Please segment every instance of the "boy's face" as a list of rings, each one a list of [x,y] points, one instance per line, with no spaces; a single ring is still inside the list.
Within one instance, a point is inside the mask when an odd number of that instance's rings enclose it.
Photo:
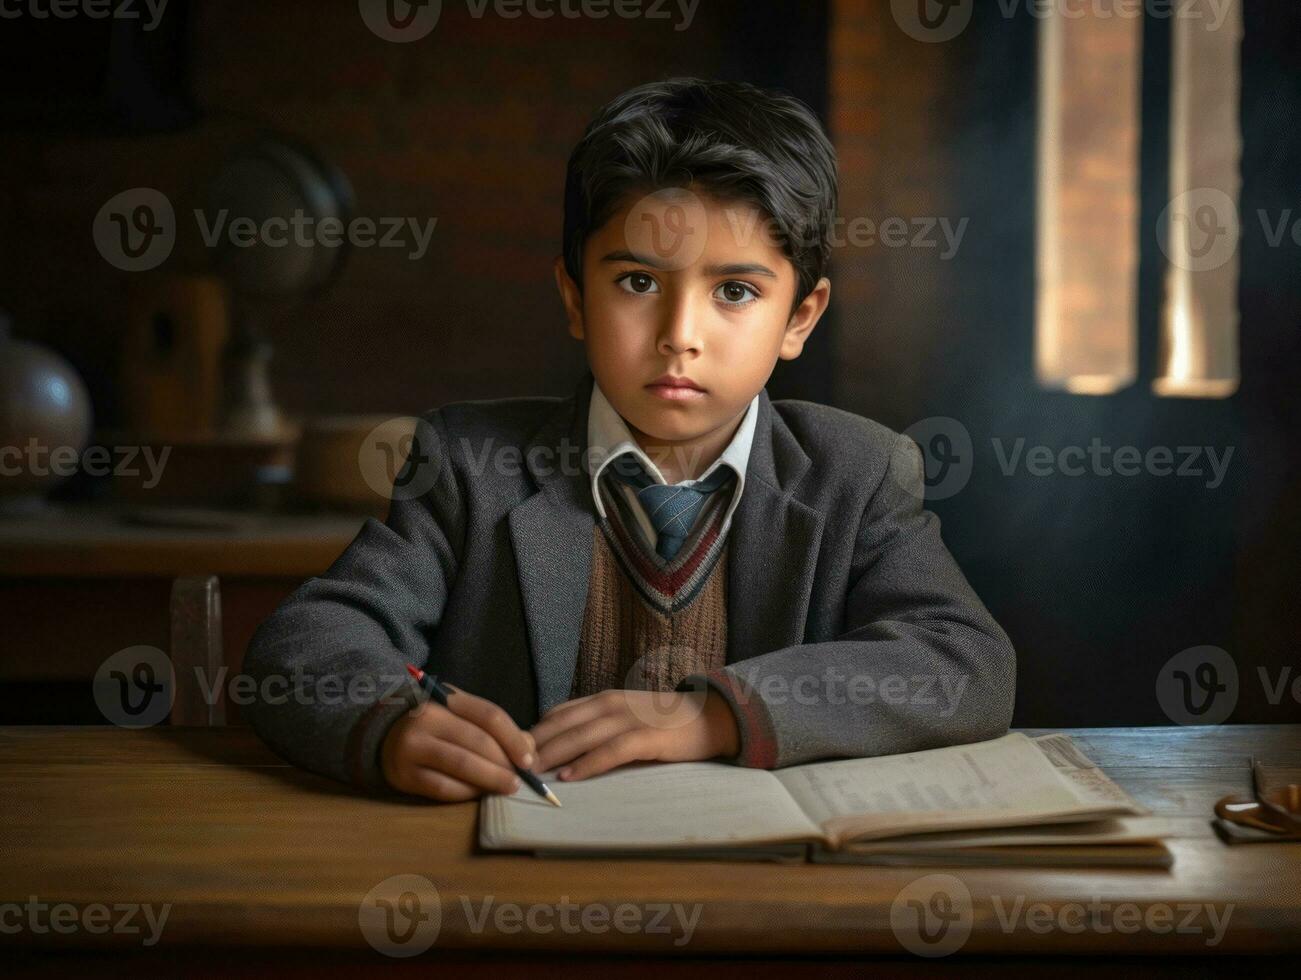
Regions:
[[[557,259],[556,275],[567,310],[570,334],[585,341],[591,373],[608,399],[633,430],[664,444],[696,441],[736,420],[769,379],[777,359],[795,359],[826,306],[831,286],[825,277],[792,314],[797,284],[795,268],[782,251],[765,216],[748,204],[725,202],[689,190],[671,189],[629,198],[611,220],[589,236],[584,246],[582,294]],[[690,378],[701,390],[666,389],[653,383],[664,375]]]

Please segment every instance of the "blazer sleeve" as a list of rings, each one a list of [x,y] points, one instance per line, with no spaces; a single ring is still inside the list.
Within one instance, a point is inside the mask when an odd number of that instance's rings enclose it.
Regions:
[[[920,450],[910,438],[896,438],[887,467],[864,512],[853,550],[843,632],[830,641],[800,644],[758,655],[682,681],[679,690],[711,688],[723,696],[734,712],[740,735],[740,751],[733,761],[752,767],[773,768],[824,758],[886,755],[988,739],[1005,733],[1011,721],[1015,689],[1015,652],[1009,639],[978,598],[941,539],[939,517],[923,508],[924,472]]]
[[[258,627],[245,654],[244,673],[253,679],[254,692],[242,710],[259,736],[282,757],[300,766],[368,790],[386,790],[378,755],[384,736],[400,715],[422,699],[405,670],[405,664],[426,665],[429,655],[428,637],[439,623],[464,550],[465,517],[464,496],[449,455],[452,446],[439,410],[418,419],[413,447],[397,477],[386,521],[368,518],[354,540],[325,573],[302,584]]]

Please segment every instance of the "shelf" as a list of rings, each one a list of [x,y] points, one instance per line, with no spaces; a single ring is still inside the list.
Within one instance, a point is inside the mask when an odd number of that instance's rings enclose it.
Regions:
[[[108,505],[55,505],[36,515],[0,518],[0,578],[33,578],[174,577],[178,575],[207,573],[223,576],[302,578],[322,573],[352,541],[365,521],[365,515],[341,513],[277,513],[194,511],[182,512],[197,520],[207,515],[224,517],[232,526],[223,528],[157,526],[128,519],[137,509]]]

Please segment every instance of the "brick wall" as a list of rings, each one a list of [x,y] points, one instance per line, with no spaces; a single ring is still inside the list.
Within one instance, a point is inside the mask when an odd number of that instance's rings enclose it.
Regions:
[[[913,40],[894,23],[889,0],[833,0],[830,17],[829,118],[840,166],[841,245],[833,249],[833,303],[837,316],[835,392],[837,405],[903,429],[923,415],[923,379],[935,376],[935,360],[943,357],[944,299],[955,265],[940,258],[943,247],[887,247],[878,236],[881,222],[893,217],[909,221],[909,244],[924,230],[913,221],[943,218],[959,221],[946,194],[955,163],[948,146],[954,123],[945,118],[945,93],[953,78],[952,46]],[[852,235],[850,221],[871,220],[876,236]],[[934,229],[930,236],[944,241]]]
[[[466,3],[446,0],[437,28],[421,41],[404,45],[381,41],[362,24],[356,2],[208,0],[194,4],[192,74],[195,99],[207,113],[201,125],[181,133],[134,138],[7,134],[0,172],[0,305],[15,314],[20,334],[42,336],[74,358],[92,386],[100,423],[112,422],[123,304],[130,277],[103,262],[90,239],[91,222],[104,202],[124,189],[149,185],[165,192],[176,206],[181,237],[163,272],[202,271],[207,257],[189,210],[198,205],[214,160],[254,132],[260,119],[316,146],[351,177],[361,215],[438,218],[429,252],[418,262],[393,249],[355,250],[335,287],[303,307],[275,312],[268,327],[277,347],[275,378],[279,400],[290,412],[415,411],[460,398],[567,392],[583,362],[581,345],[566,334],[550,265],[559,250],[564,166],[569,150],[595,108],[628,86],[674,74],[719,75],[734,63],[724,54],[744,17],[745,3],[701,2],[689,29],[678,30],[677,4],[666,5],[674,19],[504,19],[491,11],[477,20]]]

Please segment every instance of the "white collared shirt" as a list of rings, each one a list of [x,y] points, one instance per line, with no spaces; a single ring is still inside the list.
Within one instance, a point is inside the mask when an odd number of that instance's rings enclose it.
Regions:
[[[591,490],[598,513],[605,519],[606,515],[598,484],[602,471],[611,460],[628,451],[634,454],[653,481],[667,485],[668,481],[635,441],[623,419],[610,403],[594,380],[588,418],[588,442],[591,471]],[[720,466],[729,465],[736,473],[736,484],[724,516],[720,537],[728,530],[734,512],[740,501],[758,414],[759,398],[757,393],[750,403],[731,441],[714,462],[697,478],[682,481],[674,485],[691,486],[707,478]],[[638,500],[635,488],[617,480],[614,487],[628,498],[647,542],[653,546],[657,539],[657,533]]]

